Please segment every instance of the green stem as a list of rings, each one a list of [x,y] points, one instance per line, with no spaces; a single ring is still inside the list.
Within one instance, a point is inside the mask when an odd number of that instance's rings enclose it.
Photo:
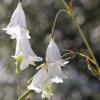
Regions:
[[[63,0],[61,0],[61,1],[67,10],[68,10],[68,6],[66,2]]]
[[[66,12],[66,10],[59,10],[58,13],[57,13],[53,24],[51,37],[53,38],[55,34],[54,33],[55,26],[58,18],[59,16],[62,12]],[[69,14],[68,11],[67,13]]]
[[[79,32],[81,37],[87,48],[92,59],[93,59],[98,70],[100,70],[99,66],[97,61],[91,48],[83,32],[80,27],[77,23],[74,16],[73,15],[71,11],[70,13],[72,14],[69,15],[74,23],[78,32]],[[64,0],[61,0],[64,5],[66,9],[67,12],[68,10],[68,6]]]
[[[98,70],[99,70],[99,66],[97,62],[93,52],[92,49],[89,44],[83,32],[80,27],[75,20],[75,19],[72,15],[72,18],[75,24],[77,29],[80,34],[80,35],[86,46],[89,52],[91,57],[94,61],[96,65]]]
[[[33,92],[32,90],[28,90],[24,92],[18,99],[19,100],[25,100],[23,99],[29,95],[29,94]]]

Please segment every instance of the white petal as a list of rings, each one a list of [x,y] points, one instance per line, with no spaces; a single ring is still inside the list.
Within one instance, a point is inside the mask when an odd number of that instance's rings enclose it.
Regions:
[[[28,87],[29,90],[33,90],[37,92],[41,92],[44,85],[48,78],[48,76],[47,71],[43,68],[37,72],[34,76],[32,82]]]
[[[24,58],[20,67],[21,70],[23,70],[27,68],[29,64],[34,65],[35,67],[35,62],[42,61],[42,58],[41,57],[33,56],[27,56],[29,57],[24,57]]]
[[[28,39],[30,39],[29,32],[27,29],[26,24],[25,14],[22,7],[22,3],[20,2],[19,2],[17,7],[12,15],[10,22],[6,28],[3,28],[3,30],[5,30],[7,34],[11,35],[11,38],[14,39],[16,38],[15,33],[17,31],[17,27],[19,27],[25,30],[26,30],[26,35]]]
[[[24,57],[20,66],[20,70],[23,70],[27,68],[29,64],[34,65],[35,65],[34,61],[30,61],[29,59]]]
[[[31,59],[32,59],[36,62],[42,61],[43,59],[43,58],[36,56],[32,57],[31,55]]]
[[[35,92],[40,93],[41,91],[41,89],[36,87],[32,84],[30,84],[27,88],[30,90],[34,90]]]
[[[15,27],[11,28],[3,28],[3,30],[5,30],[8,35],[11,35],[11,39],[15,39],[16,38],[16,34],[13,34],[16,32],[14,31],[18,29]]]
[[[17,44],[16,42],[16,47],[15,58],[16,56],[20,56],[20,54],[23,58],[23,60],[21,66],[20,65],[21,70],[23,70],[28,67],[29,64],[35,65],[34,61],[42,61],[42,58],[41,57],[37,57],[35,53],[33,51],[31,47],[30,43],[25,34],[25,31],[23,29],[19,28],[19,31],[17,30],[18,31],[16,35],[16,40]]]
[[[26,28],[26,25],[25,14],[22,7],[22,3],[20,1],[17,6],[17,7],[12,15],[10,22],[8,26],[9,27],[19,26],[23,28]]]
[[[55,40],[51,39],[49,44],[47,48],[46,55],[46,59],[49,63],[52,62],[59,61],[57,60],[61,59],[61,55],[58,47],[54,41]]]
[[[3,28],[3,30],[5,30],[7,34],[11,36],[11,39],[16,39],[17,38],[19,33],[22,33],[18,31],[20,31],[20,29],[24,31],[24,33],[29,40],[31,38],[29,34],[29,31],[28,30],[24,28],[20,28],[19,26],[14,26],[16,27],[11,27]]]
[[[62,83],[63,81],[62,77],[63,78],[61,67],[62,66],[60,66],[56,63],[51,63],[49,64],[48,65],[48,77],[53,81],[51,82],[58,83]]]
[[[26,35],[26,31],[20,28],[19,28],[16,34],[16,40],[21,50],[26,53],[27,51],[33,54],[32,48],[31,48],[29,40],[28,40]],[[35,56],[35,53],[34,54]]]
[[[61,59],[56,62],[56,63],[60,65],[61,66],[63,66],[69,63],[69,61],[65,61],[64,59]]]
[[[57,83],[63,83],[63,79],[59,77],[56,77],[52,79],[51,78],[52,82]]]
[[[16,46],[16,55],[20,53],[21,51],[23,54],[30,55],[28,54],[33,54],[35,57],[35,54],[32,50],[30,43],[25,34],[26,34],[24,30],[20,28],[18,32],[16,34],[16,43],[17,41]]]
[[[64,65],[68,64],[70,62],[68,61],[64,61]]]

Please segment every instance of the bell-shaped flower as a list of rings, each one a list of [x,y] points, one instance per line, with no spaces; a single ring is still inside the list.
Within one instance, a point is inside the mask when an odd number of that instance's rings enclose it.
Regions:
[[[48,63],[48,72],[49,78],[50,78],[52,82],[57,83],[63,83],[63,74],[61,68],[61,66],[59,64],[55,63]]]
[[[22,3],[20,1],[17,6],[17,7],[12,15],[10,22],[6,28],[4,28],[2,29],[7,31],[5,32],[10,35],[11,35],[12,40],[13,39],[17,37],[13,37],[15,36],[13,35],[16,30],[17,25],[18,26],[25,29],[26,31],[26,33],[25,33],[27,36],[27,38],[30,38],[28,28],[27,30],[26,23],[25,14],[22,7]]]
[[[63,81],[63,76],[62,72],[61,67],[62,66],[68,63],[68,61],[66,61],[63,59],[62,58],[58,47],[53,38],[52,39],[51,37],[50,42],[47,48],[46,55],[46,59],[48,66],[48,77],[53,81],[51,82],[58,83],[62,83]]]
[[[42,58],[41,57],[37,57],[35,53],[33,51],[31,47],[30,43],[25,34],[26,31],[25,30],[20,28],[21,27],[17,27],[17,29],[14,35],[15,35],[16,39],[16,49],[15,56],[13,57],[18,58],[22,58],[22,61],[20,63],[20,69],[23,70],[28,67],[29,64],[35,65],[35,63],[33,62],[42,61]],[[18,63],[17,61],[16,65]]]
[[[43,68],[41,69],[35,74],[31,83],[28,87],[29,90],[33,90],[38,93],[42,92],[42,89],[48,78],[48,76],[47,71]]]
[[[52,85],[51,81],[48,80],[47,66],[46,64],[42,64],[42,68],[33,76],[33,79],[31,83],[27,88],[30,90],[33,90],[38,93],[42,93],[41,97],[44,98],[50,98],[50,95],[51,97],[53,93],[52,92]]]

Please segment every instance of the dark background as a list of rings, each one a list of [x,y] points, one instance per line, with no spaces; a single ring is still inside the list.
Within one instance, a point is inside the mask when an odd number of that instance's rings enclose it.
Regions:
[[[19,75],[15,75],[15,62],[13,58],[10,56],[14,55],[15,49],[15,44],[16,44],[15,40],[11,40],[7,34],[2,30],[2,28],[7,26],[11,17],[11,16],[17,5],[18,1],[16,0],[0,0],[0,100],[17,100],[17,98],[26,88],[27,84],[27,80],[34,75],[36,71],[35,68],[37,67],[32,66],[28,67],[28,69],[21,71]],[[70,60],[70,63],[66,66],[64,68],[64,74],[69,78],[65,79],[63,84],[54,84],[53,88],[54,92],[54,96],[50,99],[53,100],[100,100],[100,81],[92,75],[90,71],[87,68],[86,62],[80,59],[82,58],[77,57],[73,60]],[[49,40],[49,35],[51,31],[53,25],[54,19],[57,13],[60,9],[63,9],[63,4],[59,1],[61,0],[23,0],[23,8],[25,12],[26,16],[27,26],[30,31],[31,38],[30,42],[33,50],[37,53],[36,54],[44,58],[45,58],[46,48],[48,44]],[[79,25],[80,25],[93,49],[95,55],[99,64],[100,64],[100,11],[100,0],[73,0],[73,12]],[[61,53],[63,53],[63,49],[72,49],[76,51],[83,50],[87,53],[87,50],[83,42],[80,37],[79,33],[75,30],[75,27],[69,17],[64,14],[60,14],[60,15],[57,21],[55,29],[55,40],[61,51]],[[33,93],[33,98],[32,96],[31,100],[41,100],[40,95]]]

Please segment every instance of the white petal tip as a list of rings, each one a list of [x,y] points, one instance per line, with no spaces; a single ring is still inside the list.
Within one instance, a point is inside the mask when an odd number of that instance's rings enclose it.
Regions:
[[[65,61],[64,64],[65,65],[69,63],[69,61]]]
[[[27,86],[28,91],[29,90],[33,90],[38,93],[42,92],[40,91],[42,90],[38,88],[33,85],[31,85]]]
[[[28,68],[28,64],[26,67],[23,63],[24,66],[21,65],[20,68],[20,70],[26,70],[24,69]]]
[[[34,59],[34,61],[38,62],[43,60],[43,58],[35,56],[33,59]]]
[[[10,56],[15,59],[16,59],[16,56]]]
[[[60,77],[56,77],[50,80],[54,83],[63,83],[63,79]]]
[[[2,28],[2,30],[6,31],[8,29],[6,28]]]

